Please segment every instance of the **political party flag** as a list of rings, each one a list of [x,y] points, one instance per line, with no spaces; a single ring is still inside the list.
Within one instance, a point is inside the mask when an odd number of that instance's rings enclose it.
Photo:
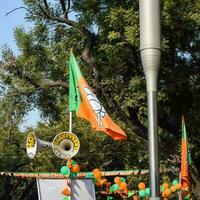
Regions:
[[[182,116],[182,135],[181,152],[181,181],[182,187],[184,190],[188,190],[189,188],[189,182],[188,165],[188,145],[186,129],[184,118],[184,116]]]
[[[97,131],[102,131],[113,138],[115,140],[126,140],[127,138],[126,134],[125,133],[119,126],[115,124],[107,113],[103,106],[92,91],[92,90],[86,81],[81,72],[77,62],[72,52],[70,52],[70,58],[69,67],[70,69],[69,74],[70,72],[69,79],[69,110],[70,112],[75,111],[77,116],[85,119],[90,122],[92,128],[96,130]]]

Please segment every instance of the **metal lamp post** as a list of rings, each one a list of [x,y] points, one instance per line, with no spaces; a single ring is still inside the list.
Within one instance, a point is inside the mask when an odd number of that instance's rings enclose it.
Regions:
[[[160,40],[161,36],[160,25],[160,0],[139,0],[140,14],[140,46],[141,58],[144,71],[146,79],[147,90],[148,106],[148,143],[149,153],[150,187],[151,195],[150,200],[159,200],[160,198],[159,168],[158,147],[158,136],[157,113],[157,86],[158,68],[160,63],[161,51],[161,44]]]

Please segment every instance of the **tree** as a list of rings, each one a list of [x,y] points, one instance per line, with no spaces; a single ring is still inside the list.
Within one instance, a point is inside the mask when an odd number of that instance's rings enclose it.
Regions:
[[[55,131],[66,127],[67,99],[68,85],[67,79],[68,75],[67,63],[69,55],[68,51],[70,47],[74,47],[74,53],[77,57],[83,73],[99,98],[112,116],[127,132],[129,139],[126,143],[113,142],[108,138],[99,135],[99,144],[93,145],[91,140],[98,140],[98,136],[93,134],[83,134],[86,130],[90,132],[87,123],[77,119],[75,129],[80,134],[82,139],[88,138],[91,143],[88,148],[94,150],[101,149],[105,152],[110,149],[113,154],[102,155],[101,159],[94,161],[98,165],[105,160],[112,160],[111,164],[108,169],[112,166],[125,167],[137,166],[146,168],[148,160],[146,145],[147,135],[147,113],[145,81],[139,54],[139,21],[138,1],[122,0],[118,1],[76,0],[70,1],[60,0],[55,2],[44,0],[37,1],[33,0],[24,0],[27,12],[26,19],[34,23],[32,30],[27,32],[22,28],[15,28],[15,38],[21,54],[16,58],[7,47],[3,52],[3,63],[1,69],[1,84],[7,88],[3,98],[5,102],[8,98],[15,105],[23,105],[18,113],[24,114],[33,107],[40,108],[43,118],[47,120],[48,126],[44,125],[38,126],[38,131],[43,130],[43,137],[45,133],[43,126],[49,130],[54,127],[59,126]],[[199,152],[198,147],[199,143],[197,134],[199,130],[199,75],[199,45],[200,18],[199,13],[200,3],[196,0],[192,1],[186,0],[164,0],[162,4],[162,59],[159,77],[158,112],[159,138],[161,161],[170,166],[170,162],[166,163],[167,158],[176,158],[180,153],[180,120],[182,113],[186,116],[193,160],[191,175],[194,182],[194,188],[197,192],[200,186],[199,173]],[[131,160],[132,151],[136,152],[134,160]],[[121,157],[119,163],[118,149],[120,149]],[[84,162],[84,166],[90,168],[89,164],[80,159]],[[84,147],[87,145],[82,141]],[[78,128],[80,123],[82,127]]]

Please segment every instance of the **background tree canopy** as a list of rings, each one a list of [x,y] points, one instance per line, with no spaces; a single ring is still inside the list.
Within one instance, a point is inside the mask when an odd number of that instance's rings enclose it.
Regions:
[[[27,112],[34,108],[39,109],[44,122],[40,123],[34,131],[39,138],[51,141],[57,133],[68,129],[68,72],[69,50],[72,46],[84,76],[113,119],[124,129],[128,136],[127,142],[113,141],[102,133],[92,131],[88,123],[80,119],[74,119],[74,125],[73,129],[80,139],[81,143],[80,153],[75,158],[82,166],[82,171],[88,171],[98,167],[104,170],[143,168],[148,168],[147,137],[147,105],[145,80],[139,53],[139,1],[121,0],[57,0],[53,1],[43,0],[24,0],[26,15],[26,20],[32,22],[33,26],[30,31],[26,31],[21,27],[17,27],[14,32],[15,39],[20,52],[18,56],[13,55],[12,50],[5,46],[2,52],[3,57],[0,70],[0,121],[1,139],[0,143],[1,171],[58,171],[60,166],[65,163],[54,156],[51,150],[39,153],[37,157],[31,162],[27,157],[25,151],[25,142],[27,134],[33,129],[29,128],[24,134],[20,132],[19,126]],[[162,10],[162,59],[159,74],[158,115],[160,154],[160,166],[171,167],[180,167],[180,162],[181,114],[185,115],[188,134],[193,163],[190,169],[190,173],[194,192],[200,190],[199,170],[200,156],[199,128],[200,120],[200,75],[199,71],[200,61],[200,2],[196,0],[163,0],[161,4]],[[0,195],[2,199],[36,199],[33,181],[5,178],[1,178]],[[135,177],[130,177],[130,185],[134,186]]]

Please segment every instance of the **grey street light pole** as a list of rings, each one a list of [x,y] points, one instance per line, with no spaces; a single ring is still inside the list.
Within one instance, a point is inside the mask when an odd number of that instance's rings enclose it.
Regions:
[[[147,90],[148,108],[148,139],[149,159],[150,181],[151,200],[159,200],[160,198],[159,168],[158,147],[158,136],[157,113],[157,86],[158,68],[160,63],[161,51],[161,44],[160,18],[160,0],[139,0],[140,14],[140,50],[142,63],[146,79]]]

